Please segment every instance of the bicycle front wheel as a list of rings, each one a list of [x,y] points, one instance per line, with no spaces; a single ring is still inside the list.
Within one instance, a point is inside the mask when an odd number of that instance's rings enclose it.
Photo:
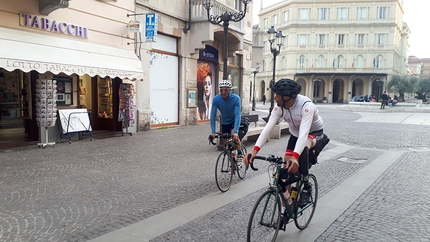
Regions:
[[[238,159],[237,164],[237,173],[239,178],[242,179],[245,177],[247,170],[249,166],[249,164],[245,165],[242,157],[242,159],[240,162]],[[242,144],[241,149],[243,156],[247,153],[246,147]]]
[[[230,188],[232,180],[233,175],[232,166],[231,156],[226,152],[222,152],[219,156],[216,163],[215,172],[215,177],[216,183],[220,191],[225,192]]]
[[[247,242],[255,241],[262,242],[267,241],[267,242],[276,240],[280,227],[279,227],[281,219],[281,205],[279,197],[273,190],[268,190],[263,193],[258,199],[253,209],[249,220],[247,232]]]
[[[306,228],[309,224],[314,214],[316,208],[318,197],[318,184],[316,178],[313,174],[309,174],[308,177],[308,183],[311,187],[311,197],[308,204],[305,206],[301,208],[296,205],[295,209],[295,213],[296,215],[294,219],[295,224],[298,229],[302,230]],[[300,182],[300,186],[299,191],[302,191],[304,184],[301,180]]]

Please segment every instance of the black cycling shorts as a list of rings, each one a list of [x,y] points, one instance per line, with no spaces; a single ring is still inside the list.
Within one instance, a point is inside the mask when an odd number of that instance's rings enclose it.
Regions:
[[[232,123],[224,125],[223,123],[222,125],[221,129],[222,128],[221,132],[224,133],[231,133],[231,130],[234,129],[234,122],[232,122]]]
[[[287,150],[294,150],[295,148],[296,142],[297,144],[298,137],[296,137],[292,135],[291,135],[288,142],[287,146]],[[323,130],[321,129],[322,130],[315,131],[310,133],[310,134],[314,134],[315,136],[319,136],[323,134]]]

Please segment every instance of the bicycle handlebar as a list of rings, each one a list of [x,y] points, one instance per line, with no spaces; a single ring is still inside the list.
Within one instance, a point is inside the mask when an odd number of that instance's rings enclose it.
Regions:
[[[267,157],[265,156],[256,156],[255,155],[254,160],[256,159],[260,160],[264,160],[277,164],[286,164],[286,163],[283,159],[283,157],[272,155],[268,155]],[[251,167],[254,171],[255,171],[259,170],[253,166],[253,163],[250,163]],[[248,162],[249,162],[251,158],[251,154],[248,154]],[[291,161],[289,161],[289,164],[291,164]]]
[[[224,139],[226,139],[231,138],[231,134],[229,133],[223,133],[217,132],[215,136],[213,138],[210,134],[209,136],[208,139],[209,141],[209,145],[211,142],[214,146],[215,145],[217,144],[212,141],[216,138],[220,138],[220,137]]]

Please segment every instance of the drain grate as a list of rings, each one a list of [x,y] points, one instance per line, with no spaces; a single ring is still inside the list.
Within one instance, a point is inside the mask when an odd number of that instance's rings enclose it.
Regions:
[[[336,160],[347,163],[359,164],[364,163],[368,160],[366,159],[357,159],[346,157],[341,157]]]

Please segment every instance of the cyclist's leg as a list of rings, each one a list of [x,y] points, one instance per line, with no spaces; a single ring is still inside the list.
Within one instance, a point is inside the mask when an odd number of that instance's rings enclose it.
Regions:
[[[237,141],[235,141],[235,148],[238,152],[238,154],[241,149],[241,143],[240,139]],[[230,132],[232,136],[234,133],[234,122],[228,125],[229,127],[230,128],[227,130],[230,130],[225,132]]]
[[[284,158],[284,161],[288,161],[292,156],[294,149],[295,146],[298,138],[292,135],[291,135],[288,142]],[[291,193],[291,185],[286,185],[288,186],[282,187],[282,192],[285,193],[288,191],[288,193]],[[285,204],[282,203],[281,214],[283,214],[285,210]]]
[[[222,124],[221,127],[221,132],[224,133],[230,133],[231,127],[230,129],[231,125],[232,124],[228,124],[226,125]],[[228,141],[228,139],[223,139],[223,144],[225,145]]]

